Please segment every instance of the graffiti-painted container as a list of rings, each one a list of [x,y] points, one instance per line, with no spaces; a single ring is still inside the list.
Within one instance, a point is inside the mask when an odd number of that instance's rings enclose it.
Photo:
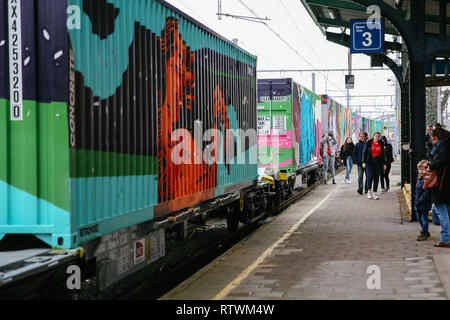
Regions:
[[[355,113],[352,113],[350,109],[341,105],[331,97],[327,95],[321,95],[322,107],[322,135],[330,131],[334,133],[338,142],[335,150],[339,150],[347,137],[351,137],[355,144],[360,138],[360,133],[364,132],[368,133],[369,137],[373,137],[375,132],[379,132],[383,135],[386,131],[384,122],[369,119]]]
[[[316,132],[321,132],[321,116],[320,97],[309,91],[291,79],[258,79],[258,153],[260,172],[270,168],[291,173],[302,167],[318,161],[319,150]]]
[[[255,183],[257,179],[256,139],[245,142],[240,132],[231,140],[219,139],[227,129],[256,129],[256,58],[163,1],[151,0],[51,0],[23,1],[0,2],[0,20],[11,23],[0,23],[0,239],[6,234],[33,234],[51,245],[68,248],[117,230],[157,218]],[[226,147],[235,153],[225,153]]]
[[[336,151],[339,151],[342,145],[347,137],[352,137],[353,133],[352,124],[353,126],[352,114],[350,109],[343,106],[331,97],[327,95],[322,95],[322,113],[328,112],[328,116],[324,118],[328,121],[322,127],[322,135],[329,132],[333,132],[337,140]]]

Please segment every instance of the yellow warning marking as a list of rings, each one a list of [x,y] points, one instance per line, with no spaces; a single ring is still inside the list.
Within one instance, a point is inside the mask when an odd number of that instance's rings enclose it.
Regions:
[[[262,264],[258,266],[261,268],[273,268],[279,266],[277,265],[268,265],[270,264],[262,265]]]
[[[268,257],[277,246],[291,236],[303,223],[335,193],[339,189],[335,189],[315,206],[311,209],[298,221],[274,243],[267,249],[249,266],[239,275],[231,282],[219,293],[211,300],[222,300],[246,278],[252,271]]]

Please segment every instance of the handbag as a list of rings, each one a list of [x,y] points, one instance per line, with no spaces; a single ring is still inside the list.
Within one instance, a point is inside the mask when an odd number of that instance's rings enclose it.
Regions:
[[[441,181],[438,180],[439,175],[437,171],[435,170],[429,171],[431,172],[423,175],[424,180],[424,184],[423,189],[427,190],[439,187],[439,192],[440,190],[441,192],[444,181],[446,173],[447,165],[446,165],[440,170],[441,172]]]
[[[436,170],[433,170],[423,175],[424,182],[423,189],[426,190],[432,189],[438,186],[438,175]]]

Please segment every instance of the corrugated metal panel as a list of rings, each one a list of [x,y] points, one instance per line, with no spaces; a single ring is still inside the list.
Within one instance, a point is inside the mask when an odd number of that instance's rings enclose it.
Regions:
[[[350,109],[347,108],[341,105],[330,97],[328,95],[328,107],[329,105],[328,114],[328,130],[334,133],[336,138],[338,142],[336,146],[336,150],[340,150],[340,148],[344,142],[346,137],[352,137],[352,118]]]
[[[301,109],[300,118],[301,122],[300,126],[301,130],[300,139],[300,160],[299,165],[302,166],[313,164],[319,161],[320,153],[320,148],[321,132],[322,128],[321,123],[321,100],[319,96],[312,92],[298,85],[301,96]]]
[[[0,23],[0,234],[11,233],[34,233],[48,242],[52,242],[52,235],[56,243],[60,235],[70,235],[69,172],[69,161],[67,111],[68,78],[68,47],[67,34],[61,26],[65,25],[65,13],[67,6],[64,1],[0,1],[0,21],[10,21],[10,30],[7,23]],[[17,108],[22,110],[19,120],[11,120],[15,117],[10,111],[10,91],[13,99],[18,101]],[[23,100],[19,101],[21,95]]]
[[[253,183],[257,175],[257,163],[228,165],[215,162],[210,165],[201,157],[210,143],[215,157],[226,147],[194,138],[195,122],[201,131],[215,129],[223,135],[226,129],[256,128],[255,58],[218,37],[184,15],[157,1],[144,0],[107,2],[103,0],[89,1],[74,0],[69,2],[82,8],[82,29],[69,31],[74,57],[78,101],[75,106],[76,116],[75,143],[72,147],[71,197],[72,210],[77,217],[76,225],[82,229],[98,223],[98,233],[88,234],[81,241],[125,227],[176,211]],[[180,152],[180,147],[184,147],[185,163],[175,163],[172,157]],[[250,144],[241,151],[248,159],[257,146]],[[92,52],[98,53],[92,58]]]
[[[299,120],[300,109],[298,103],[295,105],[296,110],[293,109],[293,94],[292,79],[258,79],[258,119],[264,128],[258,131],[258,146],[259,164],[260,168],[272,167],[290,172],[296,169],[295,154],[295,150],[293,146],[294,139],[297,143],[296,147],[298,151],[298,138],[295,134],[299,134],[300,118]],[[298,120],[295,126],[293,122],[293,119]]]
[[[300,165],[303,166],[319,162],[321,159],[320,150],[320,146],[322,127],[322,112],[321,97],[307,89],[303,89],[302,94],[302,114],[301,118],[302,120],[301,129],[302,127],[302,133],[300,141],[303,141],[309,137],[309,141],[307,145],[302,147]]]
[[[34,54],[32,44],[23,44],[23,52],[30,50],[31,60],[39,70],[33,78],[24,75],[24,79],[33,79],[32,83],[39,93],[32,101],[30,119],[15,123],[9,121],[8,93],[9,81],[2,67],[0,73],[0,136],[6,157],[0,155],[0,197],[9,197],[13,186],[31,198],[26,206],[15,200],[1,201],[0,233],[7,233],[11,225],[24,224],[22,229],[13,229],[18,233],[38,233],[31,223],[37,219],[44,229],[41,237],[49,243],[69,247],[110,232],[152,219],[254,183],[257,176],[256,141],[244,142],[237,136],[232,144],[237,151],[233,159],[244,158],[244,164],[206,163],[201,156],[198,164],[174,164],[171,157],[182,137],[191,160],[208,146],[217,147],[213,156],[225,154],[224,145],[194,139],[194,123],[199,121],[201,130],[216,129],[223,135],[226,129],[256,129],[256,58],[221,38],[182,13],[160,1],[152,0],[115,0],[23,1],[22,17],[28,21],[38,17],[34,24],[28,22],[21,32],[39,40],[39,54]],[[0,65],[8,63],[7,46],[1,42],[7,33],[0,24]],[[0,18],[6,19],[4,1],[0,7]],[[181,138],[171,142],[171,135],[178,130]],[[69,17],[69,33],[62,28]],[[15,209],[22,205],[27,211],[22,213]],[[45,93],[51,97],[43,100]]]

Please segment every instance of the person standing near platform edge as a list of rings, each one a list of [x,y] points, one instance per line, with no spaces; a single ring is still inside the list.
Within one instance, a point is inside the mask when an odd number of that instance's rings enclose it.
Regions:
[[[353,165],[353,159],[354,145],[351,137],[347,137],[345,143],[341,146],[340,157],[341,161],[346,167],[346,175],[344,180],[344,184],[345,183],[351,184],[351,173]]]
[[[367,172],[365,168],[363,168],[363,153],[366,143],[367,143],[368,135],[365,131],[360,134],[360,139],[357,143],[354,149],[353,158],[353,162],[357,164],[358,172],[358,188],[357,192],[361,195],[362,195],[364,190],[367,194],[368,193],[368,189]],[[364,173],[366,176],[366,180],[364,184],[364,181]]]
[[[432,136],[433,142],[435,145],[435,154],[427,169],[430,171],[436,170],[438,174],[438,186],[431,190],[432,203],[433,203],[441,225],[441,237],[440,241],[435,242],[433,246],[440,247],[450,247],[450,221],[449,221],[450,205],[450,132],[441,128],[434,128]]]
[[[429,166],[429,162],[427,160],[423,160],[418,163],[417,167],[419,174],[416,184],[415,191],[415,199],[416,199],[414,208],[416,212],[417,219],[421,227],[421,231],[417,238],[417,241],[424,241],[430,239],[429,226],[429,212],[431,209],[432,204],[431,201],[431,191],[423,188],[424,184],[424,180],[423,176],[426,172],[426,168]]]
[[[367,142],[363,152],[363,168],[366,168],[367,172],[368,180],[368,199],[373,199],[378,200],[379,198],[377,192],[380,174],[382,169],[386,170],[387,168],[385,164],[384,143],[380,139],[381,134],[377,131],[372,139]]]
[[[391,164],[394,162],[393,149],[392,145],[388,143],[387,139],[384,135],[380,138],[384,145],[384,149],[385,161],[386,169],[381,171],[380,179],[381,183],[382,193],[388,192],[390,188],[390,181],[389,176],[391,168]]]
[[[327,184],[328,172],[328,166],[331,170],[331,175],[333,184],[336,184],[335,179],[335,153],[334,146],[338,143],[334,136],[333,132],[328,132],[328,135],[324,135],[320,143],[321,148],[324,167],[324,176],[325,184]]]
[[[442,126],[438,123],[437,122],[434,126],[432,125],[428,125],[427,128],[427,137],[426,135],[427,141],[427,160],[432,161],[436,153],[436,147],[437,147],[435,143],[433,143],[432,135],[435,128],[441,128]],[[436,225],[440,225],[440,222],[437,215],[435,207],[433,203],[432,208],[432,222]],[[429,142],[431,144],[428,144],[428,140]]]

